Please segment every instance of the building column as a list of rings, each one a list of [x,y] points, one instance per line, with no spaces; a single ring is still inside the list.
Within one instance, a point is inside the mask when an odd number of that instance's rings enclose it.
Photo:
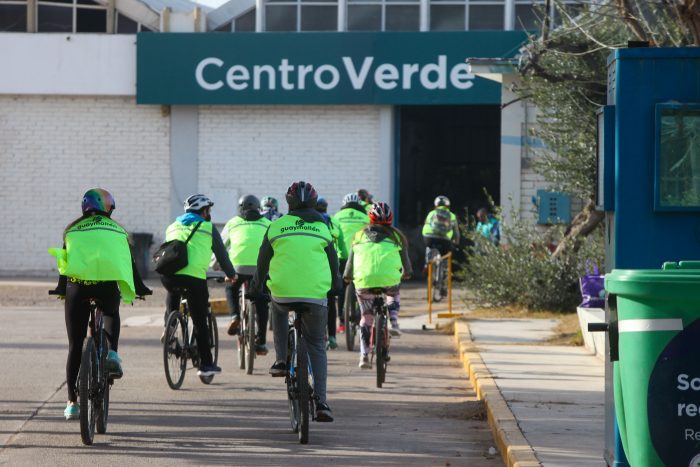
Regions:
[[[419,27],[420,31],[424,32],[430,30],[430,0],[420,0],[420,20]]]
[[[374,195],[375,200],[382,201],[386,200],[393,209],[396,210],[394,195],[395,193],[395,166],[394,162],[395,156],[395,144],[394,113],[395,107],[391,106],[381,106],[379,116],[379,191]]]
[[[511,216],[512,212],[519,213],[521,208],[521,162],[523,149],[522,145],[523,137],[527,138],[527,134],[523,135],[523,131],[526,131],[527,124],[524,111],[526,103],[522,101],[512,102],[518,98],[511,90],[511,85],[517,78],[512,74],[502,74],[501,98],[502,104],[511,103],[501,109],[501,163],[500,200],[502,216],[505,223],[511,225],[513,220]]]
[[[199,156],[198,139],[198,106],[189,106],[180,105],[171,107],[170,114],[170,180],[171,218],[183,214],[183,202],[188,196],[198,193],[198,160]]]
[[[337,18],[338,22],[337,29],[339,32],[343,32],[347,31],[347,0],[338,0],[338,13]]]
[[[265,32],[265,0],[255,0],[255,6],[256,11],[255,14],[255,32]]]
[[[509,31],[514,30],[515,22],[515,0],[505,0],[504,17],[504,29]]]

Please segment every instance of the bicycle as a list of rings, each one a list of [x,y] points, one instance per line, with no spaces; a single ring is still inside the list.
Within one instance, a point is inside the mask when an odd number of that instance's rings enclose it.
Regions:
[[[238,336],[238,349],[237,356],[240,369],[245,369],[247,374],[253,374],[254,363],[256,356],[255,346],[256,330],[256,310],[253,301],[246,297],[246,292],[249,288],[249,280],[246,280],[241,286],[239,293],[239,304],[241,324],[241,330]]]
[[[307,444],[309,437],[309,415],[314,421],[318,399],[314,392],[314,384],[313,373],[305,345],[302,341],[302,336],[300,311],[294,310],[290,322],[288,334],[287,373],[285,378],[289,407],[290,420],[293,432],[298,434],[300,444]]]
[[[359,329],[360,313],[359,304],[356,297],[354,283],[348,283],[345,291],[344,314],[346,347],[348,351],[354,351],[355,347],[355,338]]]
[[[166,381],[171,389],[176,390],[182,386],[187,368],[187,360],[191,359],[194,368],[199,368],[201,362],[196,340],[196,329],[190,321],[190,312],[185,289],[173,289],[182,293],[181,309],[171,311],[166,320],[166,330],[163,342],[163,353]],[[209,340],[211,348],[213,364],[217,365],[219,345],[217,322],[209,307],[207,315],[207,327],[210,333]],[[213,379],[214,375],[198,376],[204,384],[210,384]],[[212,279],[223,283],[223,277],[207,277],[208,280]]]
[[[375,289],[371,291],[377,295],[374,300],[372,306],[374,317],[374,324],[370,336],[370,366],[376,357],[376,384],[377,388],[381,388],[386,379],[387,364],[390,360],[388,352],[390,345],[391,336],[388,328],[389,316],[389,311],[385,299],[383,289]]]
[[[447,268],[444,263],[448,256],[442,256],[437,248],[428,248],[428,260],[432,265],[432,273],[430,279],[432,283],[432,301],[437,302],[441,301],[445,297],[447,296]]]

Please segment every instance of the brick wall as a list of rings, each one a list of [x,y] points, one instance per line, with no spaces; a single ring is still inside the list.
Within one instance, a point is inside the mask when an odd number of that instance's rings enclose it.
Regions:
[[[334,213],[339,208],[344,195],[361,187],[376,193],[380,182],[379,175],[380,140],[379,129],[379,108],[370,106],[213,106],[200,108],[199,121],[199,185],[202,192],[211,194],[219,210],[218,222],[233,213],[235,203],[239,196],[252,193],[259,197],[271,195],[279,199],[281,209],[285,212],[284,194],[291,181],[300,180],[310,181],[329,202],[329,212]]]
[[[160,239],[169,220],[169,119],[161,115],[160,106],[136,106],[133,98],[54,97],[0,96],[0,172],[2,179],[0,206],[4,227],[0,232],[0,275],[21,274],[44,274],[55,267],[55,261],[45,252],[48,247],[61,247],[63,227],[80,215],[81,196],[87,189],[98,186],[108,189],[115,197],[117,208],[113,217],[131,232],[148,232],[157,234],[156,242]]]

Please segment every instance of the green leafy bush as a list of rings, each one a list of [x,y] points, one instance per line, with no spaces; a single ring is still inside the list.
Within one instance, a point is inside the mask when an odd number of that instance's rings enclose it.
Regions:
[[[482,237],[471,232],[467,233],[475,243],[468,265],[460,278],[473,295],[479,306],[489,307],[515,305],[524,307],[530,310],[540,310],[572,312],[581,300],[578,282],[581,275],[585,274],[586,264],[597,264],[602,267],[604,258],[602,237],[601,233],[596,233],[583,240],[579,249],[574,253],[561,258],[552,258],[549,247],[553,240],[562,236],[562,229],[551,229],[544,235],[533,226],[516,219],[513,226],[502,226],[502,235],[505,245],[495,246]]]

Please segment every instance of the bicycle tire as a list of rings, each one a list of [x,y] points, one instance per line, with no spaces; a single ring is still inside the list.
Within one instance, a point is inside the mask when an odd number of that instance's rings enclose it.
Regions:
[[[288,333],[287,346],[288,346],[287,361],[287,374],[285,380],[287,388],[290,420],[293,433],[298,433],[300,424],[299,416],[298,389],[296,368],[294,367],[296,360],[296,351],[294,343],[295,335],[295,329],[290,329]]]
[[[300,444],[307,444],[309,439],[310,403],[310,397],[308,355],[303,343],[299,342],[297,353],[297,377],[299,389],[298,395],[299,399],[300,426],[299,429],[299,440]]]
[[[92,336],[87,336],[84,341],[81,359],[81,364],[79,372],[79,397],[80,419],[80,429],[82,442],[86,445],[92,445],[94,440],[96,419],[95,406],[96,379],[97,375],[97,356],[94,341]]]
[[[355,348],[355,339],[357,332],[357,326],[355,322],[354,309],[357,305],[357,299],[355,292],[354,284],[351,283],[346,286],[344,307],[345,337],[347,350],[352,352]]]
[[[245,331],[247,327],[248,315],[247,301],[244,297],[246,290],[244,283],[241,287],[239,299],[240,307],[239,305],[240,319],[241,320],[237,338],[238,344],[237,360],[239,369],[244,370],[246,369],[246,340]]]
[[[376,384],[377,388],[381,388],[385,380],[386,368],[385,352],[386,352],[385,338],[386,326],[386,318],[381,310],[376,310],[377,312],[375,316],[375,347],[376,369]]]
[[[187,337],[187,333],[183,318],[179,311],[174,310],[170,313],[166,322],[166,332],[163,345],[163,352],[165,376],[169,387],[174,390],[179,389],[182,385],[186,372],[188,348]]]
[[[431,281],[432,281],[432,294],[434,302],[438,302],[442,300],[441,285],[440,276],[441,278],[441,262],[438,262],[433,265]]]
[[[255,316],[256,310],[253,304],[249,300],[247,304],[249,310],[248,315],[248,320],[246,328],[244,331],[246,334],[246,340],[245,338],[247,355],[246,368],[246,373],[250,375],[253,373],[255,357],[256,357],[255,344],[255,329],[256,321]]]
[[[211,350],[213,364],[217,366],[218,360],[218,349],[219,345],[218,334],[218,327],[216,318],[211,312],[210,308],[207,318],[207,323],[209,331],[209,338]],[[199,376],[200,380],[205,384],[210,384],[215,376],[213,374],[208,376]]]
[[[107,369],[106,359],[108,347],[104,330],[99,332],[101,354],[98,377],[100,375],[98,387],[100,395],[96,409],[97,416],[96,419],[96,429],[98,434],[105,434],[107,429],[109,410],[109,396],[110,390],[109,377],[109,373]]]

